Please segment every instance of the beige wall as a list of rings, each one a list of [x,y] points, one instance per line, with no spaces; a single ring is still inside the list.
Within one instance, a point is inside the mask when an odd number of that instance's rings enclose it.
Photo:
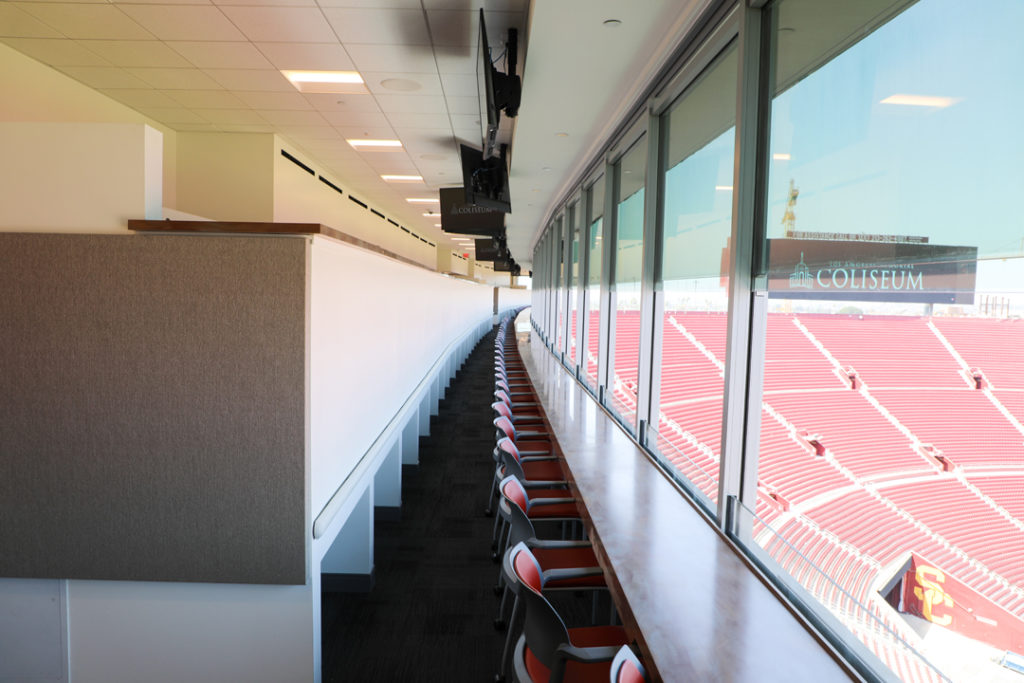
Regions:
[[[178,210],[215,220],[268,222],[274,220],[274,164],[275,143],[273,134],[243,133],[183,133],[178,134],[178,161],[177,166]]]
[[[175,178],[176,144],[174,131],[51,68],[40,63],[0,43],[0,117],[0,121],[39,122],[144,123],[163,133],[163,204],[172,208],[176,206]]]

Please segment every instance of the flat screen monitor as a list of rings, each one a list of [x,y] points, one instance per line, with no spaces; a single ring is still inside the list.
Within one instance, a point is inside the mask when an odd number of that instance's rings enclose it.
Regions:
[[[463,144],[460,148],[460,153],[464,186],[465,203],[508,213],[512,212],[511,208],[507,169],[503,160],[498,157],[484,159],[481,151]]]
[[[440,210],[442,230],[449,233],[460,234],[490,236],[504,235],[504,212],[466,202],[466,192],[464,188],[440,188]]]
[[[477,63],[477,78],[483,158],[487,159],[497,156],[497,138],[500,122],[500,111],[510,118],[517,116],[521,98],[521,82],[515,72],[517,63],[518,31],[514,28],[509,29],[508,40],[505,46],[505,66],[507,73],[498,72],[493,66],[485,21],[484,12],[482,7],[479,11],[479,33]]]
[[[475,259],[478,261],[492,261],[497,260],[500,256],[500,251],[495,239],[490,238],[484,239],[475,239]]]

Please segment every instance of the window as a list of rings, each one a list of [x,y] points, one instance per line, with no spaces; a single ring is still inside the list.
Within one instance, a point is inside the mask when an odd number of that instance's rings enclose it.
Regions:
[[[643,256],[644,201],[647,152],[645,136],[635,142],[614,167],[616,191],[615,202],[615,244],[612,288],[614,307],[613,344],[609,364],[608,391],[611,407],[623,418],[627,425],[635,429],[637,404],[640,331],[641,276]]]
[[[1024,19],[1024,4],[997,0],[981,6],[942,0],[894,3],[803,2],[783,0],[774,13],[776,76],[772,100],[765,245],[769,296],[766,330],[764,391],[758,470],[759,494],[751,541],[846,626],[861,643],[901,675],[936,681],[933,667],[955,680],[996,680],[1002,669],[979,650],[1006,651],[1024,641],[1024,362],[1024,223],[1014,189],[1023,186],[1024,47],[1016,29]]]
[[[578,311],[580,279],[580,231],[578,223],[578,202],[574,202],[568,209],[567,214],[570,250],[568,257],[568,276],[567,280],[568,312],[568,343],[567,356],[570,367],[575,368],[578,360],[577,344],[578,340]]]
[[[665,155],[662,161],[663,186],[662,261],[663,316],[660,322],[662,344],[656,438],[648,441],[709,501],[717,501],[723,406],[723,379],[726,356],[728,245],[731,232],[737,71],[737,49],[732,45],[698,76],[662,118]]]
[[[586,357],[580,361],[586,383],[596,392],[598,385],[598,367],[600,328],[600,313],[602,305],[601,290],[602,267],[603,219],[605,188],[605,178],[601,175],[586,192],[590,224],[587,229],[587,243],[588,247],[584,332],[586,340]]]

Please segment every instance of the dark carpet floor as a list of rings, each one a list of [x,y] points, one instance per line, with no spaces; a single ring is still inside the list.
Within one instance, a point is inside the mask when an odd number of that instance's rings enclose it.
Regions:
[[[420,466],[404,470],[401,521],[378,521],[375,526],[375,586],[369,594],[325,594],[323,602],[323,681],[488,681],[496,674],[504,636],[491,627],[497,603],[491,588],[497,578],[497,566],[491,562],[489,544],[493,520],[482,515],[493,466],[490,452],[494,445],[492,414],[494,332],[480,342],[450,385],[437,417],[431,420],[431,435],[420,439]]]

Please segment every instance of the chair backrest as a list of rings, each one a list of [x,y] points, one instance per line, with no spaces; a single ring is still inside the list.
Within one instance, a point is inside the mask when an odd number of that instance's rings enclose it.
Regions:
[[[527,514],[529,507],[529,499],[525,489],[520,481],[514,476],[510,475],[501,482],[500,489],[503,497],[507,503],[507,510],[502,510],[508,514],[509,528],[508,544],[512,546],[536,538],[536,531]]]
[[[515,429],[510,419],[504,416],[501,416],[492,421],[499,433],[510,439],[515,440],[516,434]]]
[[[511,392],[509,386],[505,380],[500,378],[496,378],[495,385],[498,389],[502,390],[507,393]]]
[[[494,455],[495,459],[503,468],[503,476],[513,475],[521,481],[526,481],[525,474],[519,459],[519,453],[514,443],[506,437],[499,440],[494,450]]]
[[[647,683],[649,679],[645,669],[632,649],[627,645],[623,645],[614,658],[612,663],[610,677],[611,683]]]
[[[536,658],[548,669],[554,669],[556,662],[555,652],[560,645],[570,643],[567,629],[561,618],[549,602],[540,592],[543,587],[540,566],[524,543],[519,543],[510,550],[508,555],[515,579],[526,589],[518,591],[526,606],[523,630],[527,646]]]
[[[507,391],[500,389],[495,389],[494,395],[497,399],[506,403],[511,409],[511,400],[509,396]]]
[[[507,404],[501,401],[497,401],[491,404],[492,408],[499,417],[505,417],[511,420],[512,416],[511,410]]]

